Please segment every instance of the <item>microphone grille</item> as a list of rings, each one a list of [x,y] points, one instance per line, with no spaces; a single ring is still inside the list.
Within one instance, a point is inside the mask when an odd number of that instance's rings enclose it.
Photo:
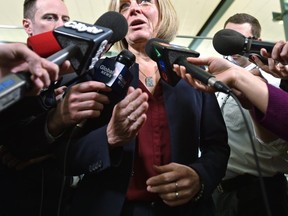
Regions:
[[[242,54],[245,44],[245,36],[238,32],[234,30],[230,29],[222,29],[215,34],[212,41],[214,49],[219,53],[223,55],[229,55],[238,54]]]
[[[135,63],[136,58],[134,54],[130,51],[126,49],[125,49],[121,51],[118,55],[116,59],[116,61],[121,62],[127,66],[128,68],[134,63]]]
[[[121,14],[117,12],[113,11],[108,11],[98,18],[99,19],[95,22],[95,26],[96,25],[111,29],[113,32],[111,39],[108,42],[112,44],[123,39],[126,35],[128,31],[128,24],[126,18]]]

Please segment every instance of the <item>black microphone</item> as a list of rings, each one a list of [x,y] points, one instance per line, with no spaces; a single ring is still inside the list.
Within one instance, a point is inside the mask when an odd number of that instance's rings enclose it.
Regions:
[[[121,14],[112,12],[107,12],[99,18],[98,23],[110,26],[114,28],[113,30],[105,27],[92,25],[77,21],[73,21],[65,23],[64,26],[56,28],[53,33],[58,43],[62,49],[47,58],[48,60],[60,65],[66,60],[70,60],[71,63],[78,75],[81,75],[90,69],[94,67],[95,63],[98,61],[102,54],[107,51],[107,46],[116,41],[124,38],[128,30],[128,25],[126,20]],[[15,74],[10,74],[0,80],[0,111],[20,100],[23,96],[25,91],[31,87],[32,83],[30,79],[31,74],[28,71]],[[43,37],[47,42],[47,37],[52,34],[43,33],[43,36],[34,38],[35,40],[30,40],[29,45],[37,46],[40,44],[39,39],[43,40]],[[53,45],[53,51],[59,47]],[[49,50],[51,46],[44,46]],[[56,44],[55,40],[52,40],[53,44]],[[115,22],[118,25],[116,29]],[[46,54],[51,52],[42,52]],[[42,50],[36,48],[34,50]],[[120,26],[124,28],[119,28]]]
[[[34,39],[30,39],[29,44],[32,49],[37,51],[43,55],[53,52],[61,47],[65,47],[63,50],[56,53],[49,57],[48,60],[57,59],[57,63],[58,65],[62,64],[65,60],[69,60],[78,76],[73,75],[73,78],[65,81],[64,79],[51,85],[48,90],[48,94],[52,91],[59,85],[70,86],[86,75],[89,70],[91,70],[103,54],[107,52],[114,43],[124,38],[128,30],[128,24],[125,18],[122,14],[112,11],[108,11],[99,17],[95,24],[93,25],[76,21],[65,23],[65,25],[54,30],[52,35],[46,32],[41,36],[36,35]],[[44,45],[40,41],[48,42],[48,38],[52,42],[52,46]],[[45,104],[45,101],[41,101],[41,104]],[[48,97],[40,97],[43,98],[50,98]]]
[[[112,91],[106,94],[109,96],[110,100],[117,103],[118,102],[125,97],[128,87],[132,80],[132,76],[129,69],[135,62],[136,56],[130,51],[125,49],[120,52],[115,58],[111,58],[107,57],[94,67],[94,69],[90,72],[92,80],[102,82],[112,89]]]
[[[94,69],[89,72],[91,79],[95,81],[103,82],[112,89],[112,91],[103,93],[109,97],[111,104],[115,104],[124,98],[127,93],[127,91],[132,79],[132,76],[129,69],[135,62],[136,57],[131,51],[127,50],[122,50],[115,59],[107,57],[100,62],[101,63],[96,64]],[[88,120],[84,120],[77,124],[77,127],[82,128],[87,121]]]
[[[126,35],[128,31],[128,24],[126,18],[121,14],[117,12],[113,11],[109,11],[105,13],[100,17],[99,17],[95,23],[96,26],[100,26],[111,29],[113,31],[113,35],[112,36],[109,40],[109,44],[113,44],[123,39]]]
[[[108,41],[111,37],[114,32],[110,29],[106,28],[76,21],[69,21],[71,22],[66,22],[63,26],[56,28],[53,33],[58,42],[62,48],[68,47],[70,45],[79,47],[79,51],[76,56],[72,56],[69,60],[73,68],[79,76],[80,75],[96,65],[95,64],[104,52],[108,43]]]
[[[181,56],[190,57],[198,57],[200,54],[197,52],[186,47],[180,46],[174,44],[170,44],[170,43],[164,40],[157,38],[151,38],[147,43],[145,47],[145,50],[148,56],[157,63],[161,78],[169,84],[173,86],[175,86],[181,78],[173,71],[172,64],[181,54]]]
[[[94,25],[100,27],[100,26],[106,28],[111,29],[113,32],[112,36],[109,39],[108,44],[112,44],[124,38],[127,33],[128,29],[128,25],[126,20],[124,16],[116,12],[112,11],[108,11],[102,15],[98,18]],[[47,31],[49,32],[44,32],[39,34],[28,37],[27,42],[28,47],[29,47],[40,56],[46,58],[51,55],[61,50],[61,47],[55,37],[53,31]],[[121,26],[121,28],[118,27]]]
[[[79,61],[78,58],[74,58],[70,59],[70,61],[77,74],[80,75],[93,68],[96,62],[99,60],[103,53],[107,52],[108,50],[114,42],[123,38],[124,38],[128,30],[128,25],[126,19],[120,13],[109,11],[100,17],[95,23],[103,25],[103,26],[97,25],[90,25],[86,23],[82,23],[77,21],[73,21],[67,22],[62,26],[54,30],[54,35],[58,42],[62,48],[66,47],[72,44],[78,46],[81,51],[80,55],[83,56],[84,61]],[[109,27],[106,27],[102,27],[105,25]],[[108,28],[110,27],[115,29]]]
[[[185,67],[188,73],[190,73],[194,78],[199,80],[205,84],[212,86],[217,90],[225,93],[229,93],[230,89],[225,84],[221,82],[216,80],[213,75],[212,75],[201,68],[190,63],[185,59],[188,57],[198,57],[199,53],[195,51],[189,49],[185,47],[178,46],[169,44],[169,43],[163,40],[157,39],[152,39],[146,43],[145,50],[147,54],[152,60],[156,61],[160,71],[164,67],[168,71],[175,74],[180,78],[172,69],[172,65],[175,64],[181,65]],[[176,83],[171,83],[174,84]]]
[[[53,61],[60,66],[64,61],[69,60],[74,70],[78,76],[75,77],[64,84],[61,84],[67,86],[72,84],[79,79],[79,77],[94,66],[101,56],[106,51],[106,47],[114,32],[110,29],[105,27],[93,25],[88,24],[77,21],[71,21],[66,23],[62,26],[55,29],[51,32],[46,32],[33,36],[29,37],[27,41],[27,45],[35,52],[42,57],[47,57],[47,54],[52,54],[47,58],[49,61]],[[55,83],[53,83],[49,88],[53,90]],[[103,18],[100,20],[104,20]]]
[[[234,30],[230,29],[222,29],[215,34],[213,38],[213,42],[212,42],[215,50],[219,53],[223,55],[231,55],[238,54],[243,55],[252,54],[254,53],[259,56],[261,48],[266,48],[267,52],[271,52],[275,44],[275,43],[270,42],[260,41],[245,37],[245,36],[238,32]],[[260,57],[261,60],[264,60],[264,57]]]
[[[77,66],[75,66],[78,77],[75,77],[62,85],[69,86],[79,80],[80,80],[81,77],[85,76],[86,72],[92,69],[98,61],[102,55],[103,54],[109,51],[109,50],[114,43],[119,41],[123,39],[126,35],[128,31],[128,24],[126,18],[121,14],[114,11],[108,11],[98,18],[94,25],[98,27],[103,27],[107,29],[111,29],[113,33],[112,35],[107,38],[107,40],[103,41],[99,48],[94,57],[92,53],[89,58],[85,57],[88,61],[84,62],[81,67],[77,69]],[[88,60],[91,60],[91,57],[93,57],[90,65]],[[63,46],[67,46],[67,42],[63,45]],[[62,42],[57,39],[60,44]],[[64,41],[65,43],[65,39],[64,37]]]
[[[201,81],[201,82],[214,88],[218,91],[228,94],[231,92],[231,89],[226,85],[220,81],[219,81],[211,74],[198,66],[192,64],[187,61],[186,57],[182,56],[179,56],[174,63],[185,67],[187,72],[193,76],[193,78],[194,78]]]
[[[112,11],[104,13],[93,25],[77,21],[71,21],[66,23],[62,26],[57,28],[51,32],[46,32],[29,37],[27,41],[27,45],[40,56],[45,58],[66,47],[71,45],[78,46],[80,49],[76,56],[69,55],[69,59],[75,72],[79,75],[92,68],[95,63],[100,58],[103,53],[107,52],[114,43],[124,38],[128,30],[128,25],[124,16],[119,13]]]
[[[9,74],[0,79],[0,111],[4,110],[5,109],[18,101],[23,98],[24,95],[26,91],[28,91],[32,88],[33,84],[31,80],[31,73],[26,71],[21,71],[23,72],[11,73]],[[73,46],[69,46],[59,51],[55,54],[47,58],[50,61],[58,65],[62,64],[64,60],[68,59],[71,56],[75,56],[78,51],[78,47]]]
[[[128,50],[122,50],[117,56],[115,59],[106,57],[100,64],[95,66],[94,70],[90,73],[92,73],[92,78],[93,80],[105,83],[108,86],[117,94],[121,94],[125,88],[129,85],[132,79],[129,69],[135,62],[135,58],[136,59],[134,54]]]

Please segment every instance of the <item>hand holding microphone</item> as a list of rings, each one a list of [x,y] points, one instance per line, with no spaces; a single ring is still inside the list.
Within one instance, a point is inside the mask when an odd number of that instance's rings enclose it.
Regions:
[[[222,29],[215,34],[213,38],[213,45],[216,51],[223,55],[232,55],[234,54],[249,55],[253,60],[260,68],[278,78],[286,78],[288,71],[288,66],[286,66],[288,62],[288,47],[287,42],[279,41],[276,43],[260,41],[247,38],[238,32],[230,29]]]
[[[42,89],[49,86],[52,82],[58,79],[58,75],[59,69],[57,65],[47,60],[40,57],[32,51],[25,45],[20,43],[14,43],[10,44],[0,44],[0,77],[2,77],[0,81],[0,111],[8,107],[13,104],[19,100],[25,95],[35,95],[39,94]]]
[[[58,104],[56,108],[51,110],[49,114],[48,123],[48,129],[50,134],[56,137],[64,131],[68,127],[73,126],[86,119],[99,117],[104,108],[104,105],[110,103],[109,97],[104,94],[112,90],[103,83],[95,81],[87,81],[72,86],[67,92],[65,96]]]
[[[121,100],[126,96],[126,93],[132,79],[132,75],[130,73],[129,69],[135,62],[135,55],[131,51],[127,50],[123,50],[114,58],[108,58],[103,59],[100,64],[96,64],[96,66],[90,71],[91,79],[97,81],[102,82],[112,89],[112,91],[108,93],[111,100],[114,105]]]
[[[128,25],[126,20],[121,14],[114,12],[107,12],[99,18],[96,22],[109,27],[113,27],[113,30],[105,27],[91,25],[76,21],[67,22],[64,26],[56,28],[53,32],[47,32],[30,37],[27,42],[28,46],[39,55],[46,58],[48,56],[47,60],[41,60],[46,64],[53,64],[46,61],[48,60],[60,66],[67,60],[70,60],[72,66],[79,75],[85,74],[91,67],[93,68],[95,64],[104,52],[105,53],[113,43],[125,37],[128,30]],[[11,77],[5,77],[5,79],[1,81],[0,104],[1,110],[13,104],[18,101],[23,97],[23,93],[29,89],[31,85],[30,78],[30,73],[19,74],[15,75],[11,73]],[[38,86],[38,91],[44,87],[48,87],[50,83],[47,80],[48,76],[43,76],[44,85]],[[57,77],[53,77],[52,82],[58,78],[58,67],[57,70]],[[41,84],[38,79],[34,79],[37,85]],[[36,55],[27,48],[31,54]],[[122,29],[118,27],[122,25]],[[1,61],[5,62],[5,59]]]
[[[113,85],[108,85],[99,79],[97,79],[99,75],[92,73],[98,69],[98,61],[103,53],[108,51],[112,44],[124,38],[128,30],[128,25],[126,20],[121,14],[110,11],[101,16],[96,22],[97,30],[90,25],[87,31],[93,31],[97,32],[96,37],[91,38],[91,35],[86,35],[87,40],[86,41],[82,31],[77,32],[80,28],[83,30],[84,26],[74,23],[69,23],[56,30],[55,36],[62,47],[68,48],[78,46],[81,54],[79,59],[76,55],[71,55],[77,58],[71,62],[79,77],[71,82],[63,84],[68,86],[78,81],[81,82],[72,86],[58,106],[56,110],[51,111],[51,114],[48,120],[48,129],[52,135],[56,135],[62,132],[66,127],[77,123],[82,126],[86,121],[86,119],[98,117],[104,108],[104,104],[110,103],[110,98],[105,94],[109,94],[112,90],[106,86],[110,86],[113,90]],[[92,74],[97,78],[86,81],[80,79],[88,77]],[[114,82],[121,83],[125,82],[125,77],[120,77]],[[124,74],[125,63],[122,62],[122,69],[120,74]],[[57,121],[58,117],[61,117],[62,121]],[[68,30],[65,29],[71,27],[73,28]],[[121,61],[117,60],[120,65]]]
[[[275,43],[261,41],[246,37],[240,33],[234,30],[230,29],[222,29],[215,34],[213,38],[213,45],[216,51],[223,55],[228,55],[239,54],[243,55],[249,53],[260,53],[261,48],[265,48],[270,54],[272,50],[275,44]]]
[[[50,85],[51,81],[54,81],[58,79],[58,66],[40,57],[29,49],[27,46],[21,43],[12,43],[10,44],[0,44],[0,66],[1,72],[0,77],[8,75],[12,72],[15,73],[21,71],[30,71],[32,78],[35,82],[35,84],[38,90],[42,87],[46,87]],[[41,80],[37,80],[38,77]]]
[[[284,79],[288,79],[288,46],[287,42],[283,41],[280,41],[276,42],[274,47],[271,53],[267,52],[267,50],[265,49],[261,49],[261,55],[267,58],[268,60],[268,65],[263,64],[256,56],[255,60],[254,60],[257,65],[263,70],[277,78]]]
[[[245,71],[242,67],[236,65],[228,61],[223,58],[211,57],[206,57],[192,58],[187,58],[187,62],[194,67],[202,65],[208,66],[208,71],[203,71],[209,74],[216,80],[224,85],[225,89],[224,93],[230,93],[232,89],[237,89],[237,76],[238,70]],[[176,73],[190,84],[190,85],[199,90],[212,93],[213,92],[220,91],[212,85],[207,85],[203,79],[203,81],[199,79],[195,78],[193,73],[189,73],[184,65],[179,65],[175,64],[173,68]],[[255,75],[250,74],[253,76]],[[208,75],[205,76],[209,77]]]
[[[180,77],[175,74],[172,69],[172,65],[179,56],[186,57],[197,57],[201,54],[195,51],[185,47],[172,44],[164,40],[157,38],[151,38],[147,43],[145,47],[145,51],[148,56],[154,61],[156,62],[160,73],[161,78],[166,82],[171,85],[174,86],[177,84],[180,79]]]
[[[95,63],[94,61],[98,59],[104,51],[109,39],[113,33],[111,29],[102,27],[98,27],[84,23],[73,21],[65,23],[65,26],[56,28],[53,32],[58,43],[62,49],[47,58],[47,60],[42,60],[41,64],[38,68],[48,65],[52,62],[60,66],[67,60],[69,60],[76,71],[80,74],[85,73],[89,67],[93,67]],[[0,106],[4,109],[18,101],[23,97],[25,91],[29,90],[32,86],[30,80],[26,77],[30,77],[29,73],[20,73],[15,76],[5,77],[1,84]],[[39,56],[27,48],[31,56],[32,54],[40,60]],[[45,88],[48,86],[53,89],[54,82],[50,86],[45,83]],[[22,63],[16,70],[24,69]],[[22,57],[25,57],[25,60],[30,59],[22,53]],[[36,84],[40,85],[39,80],[35,79]],[[57,79],[58,77],[58,67],[57,69]],[[19,54],[18,52],[13,55]],[[41,90],[44,86],[44,84],[41,88]]]
[[[104,84],[109,87],[110,91],[101,91],[100,88],[98,92],[104,95],[108,98],[111,105],[113,106],[123,99],[126,95],[131,81],[133,76],[130,73],[129,69],[135,62],[135,58],[136,58],[134,54],[128,50],[122,50],[115,59],[111,58],[106,58],[98,64],[96,63],[95,67],[89,72],[90,78],[94,81],[100,82]],[[78,127],[83,127],[86,122],[86,119],[77,124]]]
[[[169,44],[169,43],[163,40],[159,39],[150,39],[147,44],[145,48],[147,54],[152,60],[156,61],[162,78],[170,84],[174,85],[179,81],[179,76],[177,82],[173,80],[165,80],[167,74],[175,74],[172,68],[172,65],[177,64],[186,68],[185,71],[189,73],[196,79],[207,85],[213,86],[217,90],[225,93],[229,93],[230,89],[224,84],[214,78],[214,76],[207,72],[203,69],[188,62],[186,58],[191,57],[195,58],[199,56],[199,53],[196,52],[187,48]]]
[[[126,20],[123,15],[113,11],[108,11],[101,16],[93,25],[77,21],[66,22],[63,26],[56,28],[54,31],[46,32],[29,37],[27,41],[28,46],[39,55],[42,57],[53,59],[55,62],[57,59],[57,64],[61,64],[66,60],[70,61],[73,68],[79,76],[85,73],[94,66],[103,53],[107,52],[114,43],[124,38],[128,30],[128,25]],[[57,53],[62,52],[61,55]]]
[[[213,45],[216,51],[221,54],[226,56],[238,54],[247,56],[255,54],[264,64],[268,64],[267,59],[260,55],[260,50],[264,48],[269,52],[270,54],[275,44],[271,42],[269,42],[261,41],[246,37],[240,33],[234,30],[230,29],[222,29],[215,34],[213,38]]]

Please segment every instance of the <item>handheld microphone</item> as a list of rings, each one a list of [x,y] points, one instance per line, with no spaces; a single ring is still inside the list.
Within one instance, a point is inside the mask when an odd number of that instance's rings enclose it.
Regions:
[[[63,26],[56,28],[53,32],[54,35],[61,47],[64,48],[70,46],[70,45],[79,47],[79,53],[77,53],[77,56],[72,56],[69,60],[76,73],[79,75],[94,67],[95,64],[101,56],[105,49],[107,44],[113,33],[114,32],[110,29],[98,26],[91,25],[86,23],[82,23],[78,21],[69,21],[71,22],[66,22]]]
[[[180,56],[189,57],[199,57],[199,53],[186,47],[178,46],[179,45],[170,44],[166,41],[158,38],[151,38],[147,43],[145,47],[145,50],[148,56],[157,63],[161,78],[169,84],[173,86],[175,86],[181,78],[173,71],[172,66],[173,62]]]
[[[107,12],[98,19],[100,20],[95,22],[115,28],[113,30],[100,26],[89,25],[89,24],[76,21],[67,22],[64,26],[57,28],[52,32],[48,32],[30,37],[27,43],[37,54],[39,53],[41,57],[45,57],[49,56],[47,59],[59,65],[63,63],[66,60],[70,60],[72,67],[74,68],[78,75],[82,75],[87,71],[93,68],[96,63],[103,53],[107,51],[106,45],[109,43],[113,43],[124,38],[128,30],[128,25],[124,16],[116,12]],[[0,80],[0,111],[20,100],[23,96],[25,91],[29,89],[32,84],[30,80],[31,73],[27,72],[23,72],[23,76],[22,73],[11,74]],[[54,53],[53,56],[49,54]],[[119,28],[120,26],[124,28]]]
[[[260,52],[261,48],[266,48],[267,52],[271,52],[275,44],[276,43],[260,41],[245,37],[245,36],[238,32],[234,30],[230,29],[222,29],[215,34],[213,38],[213,46],[215,50],[219,53],[223,55],[231,55],[238,54],[243,55],[250,54],[254,53],[260,56]],[[260,58],[263,62],[264,58],[265,57]]]
[[[111,45],[123,39],[126,35],[128,31],[128,24],[126,18],[121,14],[117,12],[113,11],[108,11],[98,18],[96,22],[95,21],[95,25],[105,27],[111,29],[113,32],[112,36],[109,41],[109,45],[110,43]]]
[[[78,75],[84,74],[88,70],[94,67],[95,64],[101,56],[104,51],[107,44],[113,33],[112,30],[104,27],[96,26],[76,21],[65,22],[64,26],[59,27],[53,30],[53,34],[62,49],[47,58],[48,60],[60,65],[66,60],[70,61],[73,68]],[[5,104],[7,104],[6,98],[5,100],[5,95],[12,95],[11,92],[18,93],[18,98],[20,98],[24,95],[23,92],[28,89],[26,87],[23,83],[19,86],[15,84],[16,85],[12,85],[8,88],[3,93]],[[51,84],[47,90],[48,94],[53,91],[55,87],[58,83],[56,82]],[[11,96],[7,96],[10,102],[9,105],[15,102],[15,99],[11,100]],[[25,83],[30,82],[29,78],[23,82]],[[40,102],[46,98],[44,97],[40,97]],[[45,33],[46,37],[50,33]],[[53,44],[56,41],[52,40]],[[53,105],[51,103],[51,108]]]
[[[65,23],[64,26],[56,28],[53,32],[47,32],[29,37],[27,43],[33,51],[42,57],[46,57],[70,45],[78,46],[80,50],[74,58],[71,54],[69,59],[75,72],[79,75],[83,74],[86,70],[91,69],[101,56],[104,53],[116,42],[124,38],[128,30],[128,25],[124,16],[114,11],[109,11],[102,15],[95,23],[95,25],[90,25],[86,23],[82,23],[77,21],[73,21]]]
[[[20,100],[23,94],[23,90],[31,88],[31,82],[29,73],[21,72],[17,73],[12,73],[8,75],[7,75],[0,80],[0,111],[1,111],[18,101]]]
[[[195,79],[199,80],[203,83],[207,85],[211,86],[217,90],[218,91],[228,94],[231,92],[231,89],[226,85],[220,81],[219,81],[211,74],[198,66],[192,64],[188,62],[184,56],[179,56],[174,63],[185,67],[187,72],[192,75]]]
[[[113,33],[107,44],[103,53],[106,53],[114,44],[114,43],[119,41],[123,39],[126,35],[128,31],[128,24],[126,19],[123,15],[118,13],[114,11],[108,11],[102,15],[98,18],[94,25],[100,26],[111,29]],[[85,72],[83,75],[83,72],[80,76],[78,73],[79,76],[72,79],[67,82],[63,82],[65,86],[69,86],[77,81],[83,76],[85,76]],[[95,62],[94,63],[98,61],[97,59],[93,61]],[[121,26],[121,28],[118,27]]]
[[[47,58],[48,60],[60,65],[66,60],[70,60],[73,67],[78,74],[84,73],[89,68],[93,68],[98,59],[104,51],[107,44],[113,33],[112,29],[87,24],[76,21],[66,22],[64,26],[57,28],[53,31],[53,36],[50,32],[46,32],[39,36],[36,35],[33,40],[29,40],[29,45],[34,46],[33,50],[37,50],[44,56],[48,55],[61,47],[64,48]],[[4,109],[18,101],[24,96],[24,92],[33,86],[30,79],[31,74],[28,72],[20,72],[22,73],[11,74],[7,75],[4,79],[0,81],[1,90],[0,91],[0,110]],[[39,39],[44,40],[40,44]],[[51,40],[51,46],[47,39]],[[43,42],[45,45],[43,49]],[[125,21],[127,25],[126,18]],[[56,37],[57,43],[55,40]]]
[[[127,90],[132,79],[132,75],[130,73],[129,69],[135,62],[136,57],[131,51],[127,50],[123,50],[117,55],[116,59],[106,57],[100,64],[96,65],[94,69],[89,72],[92,80],[102,82],[108,86],[113,90],[110,92],[105,92],[105,93],[113,104],[117,103],[124,98],[127,93]],[[86,119],[77,124],[77,127],[82,128],[88,119]]]
[[[185,47],[178,46],[169,44],[169,43],[163,40],[157,39],[151,39],[146,45],[145,50],[147,54],[152,60],[156,61],[160,71],[165,67],[166,71],[168,71],[177,75],[177,83],[181,79],[172,69],[172,64],[178,64],[183,66],[186,68],[187,72],[191,74],[194,78],[199,80],[205,84],[212,86],[217,90],[225,93],[229,93],[230,89],[223,83],[215,79],[214,76],[207,72],[201,68],[190,63],[185,59],[188,57],[198,57],[199,53],[195,51],[189,49]],[[175,85],[176,83],[171,83]],[[170,84],[171,82],[167,82]]]
[[[110,99],[117,103],[119,101],[124,98],[129,85],[132,79],[132,75],[130,73],[129,68],[134,64],[136,59],[134,54],[128,50],[122,50],[115,59],[106,57],[100,64],[96,65],[94,69],[91,72],[91,76],[92,80],[98,81],[104,83],[112,89],[112,91],[108,93]]]
[[[32,36],[28,37],[27,42],[27,46],[40,56],[44,58],[46,58],[55,53],[61,50],[61,46],[59,44],[53,34],[53,31],[49,31],[47,32],[42,33]]]
[[[31,77],[31,73],[23,71],[24,72],[11,73],[7,75],[0,80],[0,111],[1,111],[20,100],[24,95],[25,91],[31,89],[33,84],[30,77]],[[78,47],[73,46],[69,46],[61,50],[55,54],[47,58],[50,61],[58,65],[62,64],[64,60],[68,59],[71,56],[75,56],[78,51]]]
[[[47,57],[47,54],[54,54],[69,46],[74,46],[79,48],[75,56],[68,54],[69,58],[65,59],[70,61],[73,68],[78,75],[83,73],[89,66],[93,58],[97,54],[98,59],[104,51],[106,45],[113,34],[112,30],[104,27],[91,25],[77,21],[71,21],[64,24],[64,26],[59,27],[53,30],[53,32],[47,32],[37,35],[30,37],[27,42],[31,48],[35,52],[42,57]]]

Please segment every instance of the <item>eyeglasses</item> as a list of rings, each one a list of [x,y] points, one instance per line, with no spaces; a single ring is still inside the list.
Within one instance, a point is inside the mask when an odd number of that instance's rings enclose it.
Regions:
[[[139,7],[143,8],[148,7],[154,4],[155,4],[155,0],[132,0],[128,1],[120,1],[120,5],[119,12],[122,13],[126,12],[131,6],[132,2],[136,2],[137,3]]]

